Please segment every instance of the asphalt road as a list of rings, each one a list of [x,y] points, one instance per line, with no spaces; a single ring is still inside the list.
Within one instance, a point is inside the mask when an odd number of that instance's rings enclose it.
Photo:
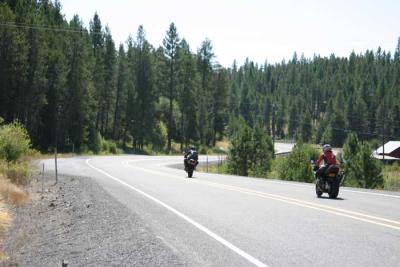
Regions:
[[[182,162],[182,157],[118,156],[105,156],[103,157],[79,157],[59,159],[59,173],[93,177],[108,193],[143,219],[151,231],[189,264],[193,266],[385,266],[400,266],[400,193],[342,188],[337,201],[326,198],[316,198],[313,184],[308,184],[194,172],[194,179],[186,178],[186,173],[168,166]],[[53,160],[45,160],[46,167],[50,172],[53,165]]]

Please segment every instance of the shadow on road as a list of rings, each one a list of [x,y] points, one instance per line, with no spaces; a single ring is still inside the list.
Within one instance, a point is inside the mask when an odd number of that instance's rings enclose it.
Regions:
[[[346,200],[347,199],[339,198],[341,197],[335,198],[334,199],[327,197],[329,196],[320,196],[322,197],[317,197],[318,199],[331,200],[340,200],[338,201],[342,200]]]

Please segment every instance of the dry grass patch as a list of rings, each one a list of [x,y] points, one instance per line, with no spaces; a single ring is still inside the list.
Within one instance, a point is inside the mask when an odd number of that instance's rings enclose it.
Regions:
[[[230,145],[229,141],[224,139],[225,140],[217,141],[215,147],[216,147],[222,150],[228,151],[229,149],[229,145]]]
[[[0,160],[0,175],[1,173],[6,177],[13,183],[19,185],[25,185],[29,184],[30,180],[31,173],[30,172],[30,167],[28,162],[14,163],[7,163],[3,161]]]
[[[1,233],[7,229],[10,225],[10,216],[7,209],[6,208],[4,203],[0,201],[0,233]]]
[[[0,198],[12,204],[20,205],[28,203],[29,199],[28,195],[21,189],[15,185],[13,184],[7,179],[4,176],[0,175]]]
[[[21,205],[27,203],[29,199],[28,195],[21,189],[15,185],[8,179],[7,179],[0,173],[0,243],[2,242],[1,238],[6,230],[11,226],[11,217],[7,208],[6,203],[9,203],[17,205]],[[0,263],[5,262],[9,259],[5,253],[0,250]]]
[[[3,199],[0,199],[0,242],[2,242],[1,238],[3,235],[3,234],[11,224],[11,218],[5,205]],[[7,261],[8,259],[7,255],[5,254],[0,250],[0,263]]]

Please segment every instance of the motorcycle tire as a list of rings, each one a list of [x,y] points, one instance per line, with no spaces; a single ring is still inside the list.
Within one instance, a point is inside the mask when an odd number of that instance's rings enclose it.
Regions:
[[[318,184],[315,185],[316,194],[318,198],[322,196],[323,193],[318,186]]]
[[[188,170],[188,177],[191,178],[192,178],[193,174],[193,170]]]
[[[333,181],[335,182],[332,182],[329,194],[329,198],[334,199],[336,199],[338,195],[339,191],[339,185],[338,181]]]

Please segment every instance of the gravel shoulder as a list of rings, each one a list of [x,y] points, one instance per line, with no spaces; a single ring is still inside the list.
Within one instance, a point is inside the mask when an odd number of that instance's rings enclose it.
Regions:
[[[5,239],[4,250],[10,258],[2,266],[61,266],[62,261],[67,262],[69,266],[181,266],[188,265],[166,244],[146,227],[146,223],[130,210],[114,199],[98,184],[90,178],[61,176],[57,185],[54,185],[54,178],[44,177],[44,190],[42,194],[41,176],[38,183],[35,178],[28,190],[32,200],[30,204],[20,207],[13,207],[13,224]]]

